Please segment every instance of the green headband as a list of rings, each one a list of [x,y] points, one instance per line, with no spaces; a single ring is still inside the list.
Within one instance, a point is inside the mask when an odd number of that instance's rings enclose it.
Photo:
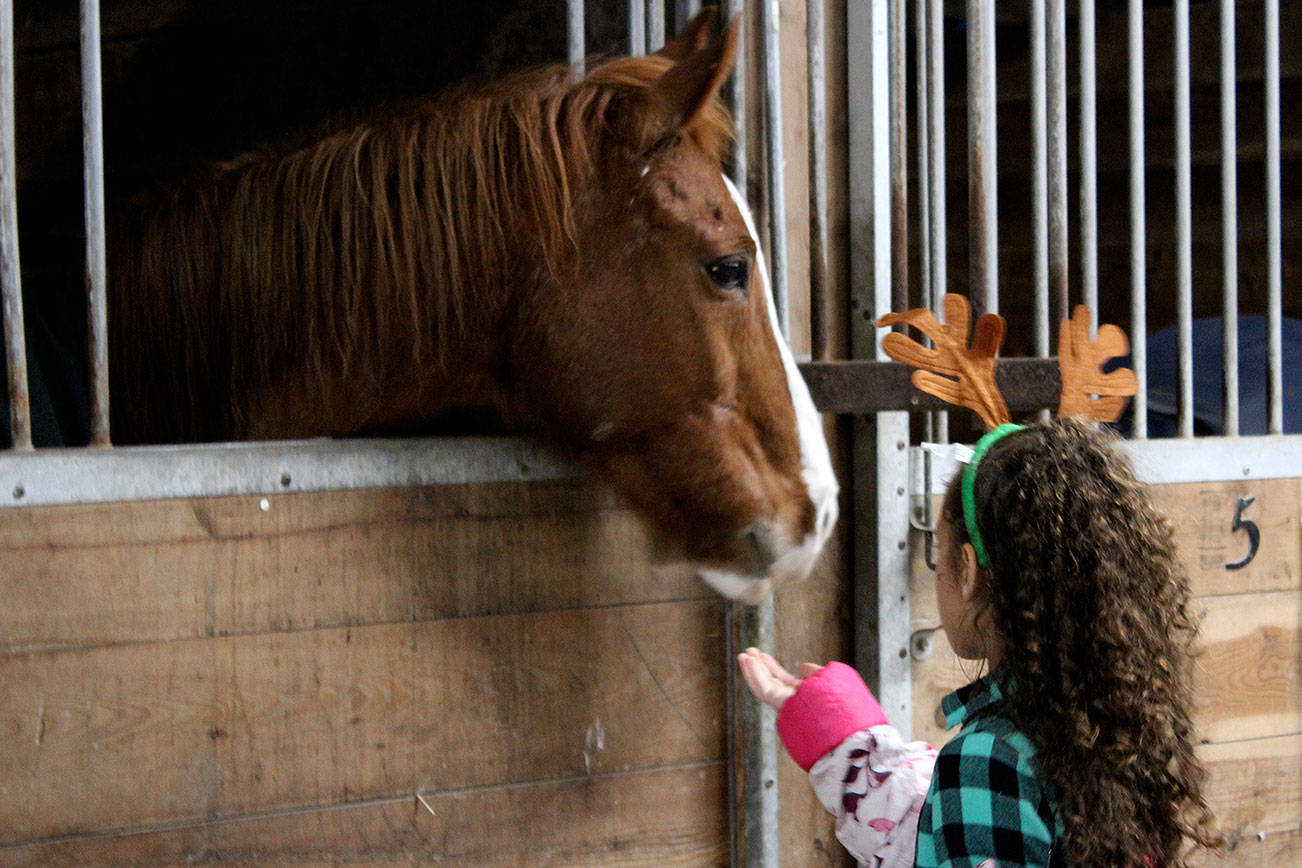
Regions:
[[[986,433],[977,443],[963,471],[961,496],[965,523],[969,539],[974,549],[979,567],[989,568],[989,558],[977,524],[975,500],[975,486],[978,464],[985,453],[995,442],[1004,436],[1018,430],[1023,430],[1025,426],[1012,423],[1004,423]]]

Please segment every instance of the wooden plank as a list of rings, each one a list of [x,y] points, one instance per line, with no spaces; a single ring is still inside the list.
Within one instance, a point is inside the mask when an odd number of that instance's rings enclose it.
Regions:
[[[1302,830],[1302,733],[1272,738],[1204,745],[1199,748],[1199,754],[1210,774],[1206,796],[1216,815],[1218,825],[1236,841],[1256,840],[1259,834],[1270,836]]]
[[[1263,839],[1251,837],[1234,841],[1232,849],[1221,856],[1199,853],[1189,863],[1196,868],[1280,868],[1302,864],[1302,832],[1294,831],[1275,835],[1269,835]]]
[[[1198,704],[1196,724],[1204,739],[1214,742],[1290,734],[1302,731],[1302,689],[1298,663],[1302,656],[1302,593],[1294,590],[1264,593],[1201,598],[1196,602],[1206,610],[1199,634],[1199,656],[1195,671],[1195,691]]]
[[[1154,486],[1152,490],[1153,503],[1171,519],[1177,544],[1197,596],[1302,589],[1302,522],[1299,503],[1299,479],[1273,479],[1224,483],[1188,483]],[[1232,527],[1237,516],[1241,522],[1251,521],[1257,526],[1260,543],[1254,558],[1243,567],[1229,570],[1228,566],[1243,561],[1250,551],[1250,533],[1246,527],[1236,530]],[[1240,511],[1239,500],[1252,501]]]
[[[99,830],[120,830],[435,791],[711,761],[723,757],[722,606],[711,601],[597,608],[523,616],[503,616],[132,645],[0,658],[0,730],[7,746],[0,758],[0,844]]]
[[[856,360],[801,363],[799,367],[809,386],[815,405],[823,413],[871,413],[884,410],[922,410],[953,409],[953,405],[915,388],[911,380],[914,369],[901,363],[886,361]],[[1060,398],[1061,383],[1057,359],[1003,358],[996,368],[996,382],[1011,411],[1017,412],[1056,406]]]
[[[1302,653],[1302,592],[1284,591],[1197,599],[1194,607],[1205,612],[1199,635],[1199,654],[1195,667],[1194,688],[1196,696],[1195,724],[1201,738],[1213,742],[1287,735],[1302,731],[1302,694],[1297,663]],[[976,661],[960,661],[951,650],[942,630],[932,633],[933,653],[924,661],[915,660],[912,668],[914,683],[914,737],[940,745],[949,737],[933,718],[941,697],[982,673]],[[939,624],[934,608],[933,590],[929,601],[922,589],[914,599],[915,624],[921,629]]]
[[[11,509],[0,512],[0,633],[0,655],[36,649],[76,647],[585,606],[714,597],[686,564],[676,559],[612,493],[594,483],[563,481],[284,495],[267,498],[246,497]]]
[[[719,762],[670,769],[610,774],[458,792],[436,793],[330,808],[213,822],[126,835],[100,836],[0,849],[0,863],[9,866],[77,866],[89,864],[184,865],[213,862],[239,864],[425,862],[442,860],[486,866],[551,865],[698,865],[727,863],[726,773]]]

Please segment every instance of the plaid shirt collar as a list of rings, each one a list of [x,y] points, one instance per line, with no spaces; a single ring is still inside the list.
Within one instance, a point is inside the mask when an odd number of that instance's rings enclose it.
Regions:
[[[947,729],[955,727],[979,716],[1004,700],[1006,689],[1001,689],[1000,682],[1003,678],[996,678],[996,672],[988,674],[945,696],[940,703],[944,715]]]

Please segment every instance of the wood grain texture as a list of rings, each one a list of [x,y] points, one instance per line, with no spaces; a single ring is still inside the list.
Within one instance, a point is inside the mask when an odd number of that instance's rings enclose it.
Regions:
[[[0,609],[0,653],[490,614],[679,599],[710,599],[712,594],[683,562],[676,560],[615,495],[598,483],[569,480],[552,483],[510,483],[272,496],[268,498],[238,497],[31,508],[0,513],[0,597],[10,602]]]
[[[1204,611],[1194,675],[1195,725],[1202,738],[1213,743],[1302,733],[1302,675],[1299,671],[1302,593],[1288,591],[1196,599],[1196,607]],[[933,718],[939,701],[946,694],[984,672],[977,662],[957,659],[940,629],[933,634],[933,654],[925,661],[913,661],[914,737],[940,745],[949,737]]]
[[[524,616],[502,616],[131,645],[6,657],[0,661],[0,782],[0,843],[334,804],[428,791],[496,786],[592,773],[706,762],[723,756],[722,616],[719,602],[595,608]]]
[[[1235,841],[1255,840],[1260,833],[1270,837],[1285,833],[1302,834],[1302,733],[1265,739],[1258,739],[1200,746],[1199,755],[1210,774],[1206,795],[1215,810],[1218,826]]]
[[[1171,519],[1177,545],[1190,575],[1193,592],[1199,596],[1302,589],[1302,533],[1298,479],[1275,479],[1207,484],[1189,483],[1152,486],[1153,503]],[[1251,550],[1247,529],[1233,530],[1239,499],[1252,500],[1242,511],[1240,519],[1256,523],[1260,537],[1258,552],[1246,566],[1232,571],[1226,565],[1241,562]]]
[[[154,865],[229,864],[451,863],[490,866],[650,865],[692,866],[727,865],[728,837],[724,771],[720,762],[674,768],[609,774],[457,792],[424,792],[395,799],[190,825],[142,832],[0,848],[0,864],[8,866]]]

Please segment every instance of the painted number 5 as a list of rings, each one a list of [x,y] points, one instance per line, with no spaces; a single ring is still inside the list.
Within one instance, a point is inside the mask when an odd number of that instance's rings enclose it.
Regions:
[[[1251,520],[1243,518],[1243,511],[1254,502],[1255,498],[1251,497],[1239,497],[1235,514],[1232,525],[1232,533],[1243,529],[1248,533],[1249,541],[1249,549],[1247,555],[1240,561],[1226,564],[1225,569],[1230,570],[1238,570],[1248,565],[1256,555],[1260,544],[1260,532],[1256,523]]]

